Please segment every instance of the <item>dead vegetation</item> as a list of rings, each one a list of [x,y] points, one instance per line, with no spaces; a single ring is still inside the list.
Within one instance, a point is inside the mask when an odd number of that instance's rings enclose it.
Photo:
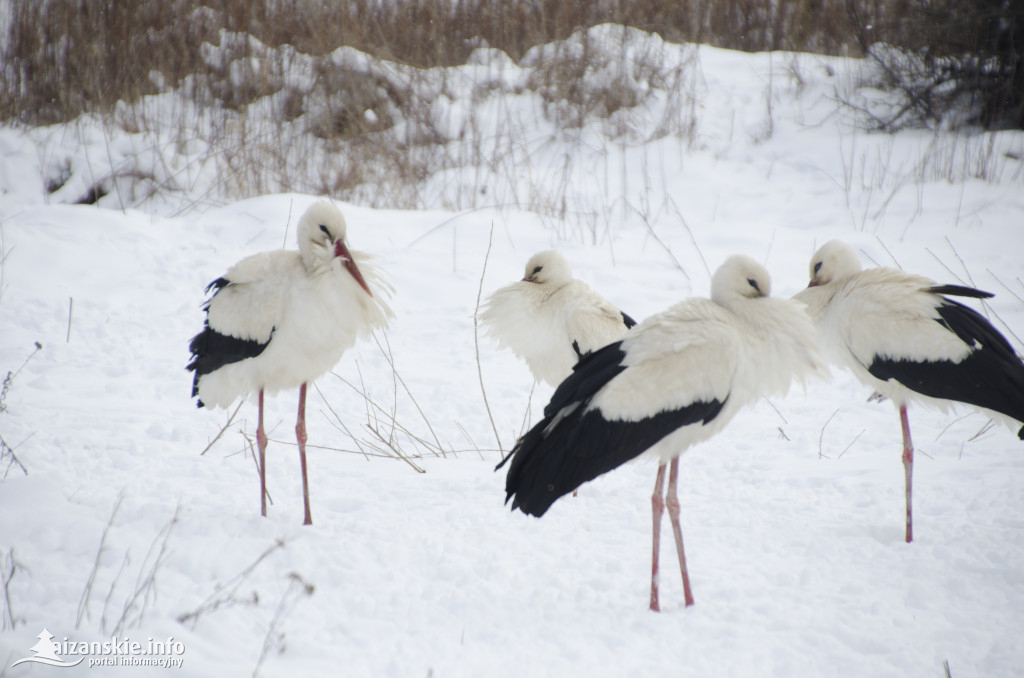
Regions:
[[[125,3],[112,0],[24,0],[9,7],[0,55],[0,123],[31,128],[59,124],[81,125],[82,144],[107,150],[86,169],[71,166],[67,156],[45,157],[43,183],[53,201],[133,208],[157,197],[176,203],[172,211],[272,192],[310,192],[375,207],[474,209],[486,205],[529,209],[556,223],[573,222],[579,232],[598,233],[602,216],[585,196],[566,194],[565,180],[595,158],[566,156],[562,173],[524,186],[516,182],[546,137],[557,136],[582,146],[581,131],[595,120],[607,146],[625,147],[676,134],[685,149],[698,137],[699,52],[659,49],[667,43],[699,43],[744,50],[787,50],[872,57],[875,68],[864,75],[864,85],[903,93],[904,104],[880,110],[870,101],[846,101],[872,129],[887,131],[910,125],[1024,125],[1024,5],[988,0],[975,4],[960,0],[645,0],[633,3],[550,0],[394,0],[259,0],[167,0],[156,3]],[[532,91],[540,103],[534,118],[508,114],[511,98]]]

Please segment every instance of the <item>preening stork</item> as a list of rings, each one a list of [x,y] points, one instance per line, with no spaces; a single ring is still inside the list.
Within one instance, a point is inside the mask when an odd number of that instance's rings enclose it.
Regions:
[[[573,278],[571,267],[563,255],[553,249],[535,254],[527,262],[523,279],[498,289],[486,301],[481,314],[481,318],[489,335],[496,339],[499,346],[508,348],[526,361],[535,379],[556,386],[570,374],[579,357],[622,337],[636,322],[584,283]]]
[[[266,516],[266,487],[265,464],[267,441],[263,423],[264,394],[299,387],[299,399],[296,429],[301,468],[305,514],[303,524],[311,524],[305,450],[306,439],[305,406],[307,384],[332,368],[357,339],[386,326],[391,312],[379,294],[381,284],[367,262],[367,255],[347,249],[346,222],[340,210],[324,200],[309,207],[297,224],[298,250],[279,250],[260,253],[244,258],[207,286],[206,291],[212,294],[205,304],[206,318],[203,330],[190,341],[192,359],[186,368],[194,373],[192,396],[198,397],[197,406],[229,407],[237,398],[258,393],[258,422],[257,431],[262,516]]]
[[[732,256],[713,275],[710,299],[691,298],[643,321],[621,339],[581,359],[570,376],[558,386],[539,423],[526,433],[499,467],[511,459],[506,479],[507,503],[529,515],[542,516],[554,501],[586,482],[647,452],[659,462],[652,502],[653,524],[651,610],[659,610],[658,581],[661,517],[667,505],[681,569],[686,606],[693,604],[681,533],[677,493],[678,455],[721,430],[741,408],[763,396],[785,392],[793,380],[823,374],[823,362],[817,352],[813,325],[798,302],[770,297],[770,277],[765,269],[747,256]],[[669,467],[667,490],[663,499],[666,463]]]
[[[957,285],[939,285],[924,277],[886,268],[862,269],[856,251],[840,241],[829,241],[812,256],[810,267],[810,285],[794,297],[806,304],[819,329],[823,348],[833,361],[847,367],[863,383],[893,401],[898,408],[902,427],[906,504],[906,542],[912,542],[912,474],[914,453],[907,414],[908,403],[916,401],[946,409],[954,401],[971,405],[1000,420],[1024,422],[1024,365],[1007,340],[983,315],[948,297],[989,298],[993,294]],[[1024,426],[1017,435],[1024,440]]]

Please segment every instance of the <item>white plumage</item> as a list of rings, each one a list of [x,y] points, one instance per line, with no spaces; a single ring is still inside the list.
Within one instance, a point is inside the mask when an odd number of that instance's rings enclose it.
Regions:
[[[535,254],[527,263],[523,279],[496,290],[483,305],[481,317],[487,331],[503,348],[507,348],[526,361],[535,379],[556,385],[570,374],[580,355],[593,351],[621,337],[635,322],[583,282],[572,277],[571,267],[563,255],[552,249]]]
[[[214,292],[205,307],[207,314],[204,330],[191,341],[192,360],[187,369],[194,371],[193,395],[198,397],[198,406],[228,407],[234,401],[249,394],[258,394],[259,408],[258,441],[260,445],[261,507],[265,514],[265,438],[263,423],[263,394],[300,387],[299,421],[297,425],[306,505],[306,523],[310,522],[304,451],[305,438],[304,409],[306,385],[333,367],[355,341],[386,325],[392,313],[378,293],[385,288],[363,254],[346,248],[346,223],[340,210],[324,200],[309,207],[299,221],[297,232],[299,251],[278,250],[260,253],[244,258],[206,288]]]
[[[709,438],[723,428],[741,408],[766,395],[785,392],[793,381],[826,374],[814,337],[814,329],[801,304],[788,300],[770,298],[770,279],[764,268],[748,257],[734,255],[721,266],[712,279],[711,299],[689,299],[645,320],[619,340],[581,359],[570,377],[558,386],[540,421],[516,444],[505,485],[514,508],[535,516],[543,515],[554,501],[583,483],[645,453],[658,457],[659,466],[653,501],[654,519],[651,609],[658,609],[657,576],[661,512],[667,504],[677,545],[687,606],[692,603],[679,524],[677,490],[678,456],[692,445]],[[671,462],[666,498],[662,498],[666,462]]]
[[[912,541],[911,487],[913,455],[906,404],[918,401],[946,410],[953,402],[967,403],[1002,421],[1024,421],[1024,367],[1005,338],[979,313],[947,297],[952,296],[980,298],[992,297],[989,293],[957,285],[939,285],[924,277],[886,268],[862,269],[855,250],[839,241],[828,241],[811,258],[809,287],[794,297],[806,304],[819,329],[822,347],[833,361],[850,369],[861,382],[893,400],[899,410],[903,434],[906,495],[906,542]]]

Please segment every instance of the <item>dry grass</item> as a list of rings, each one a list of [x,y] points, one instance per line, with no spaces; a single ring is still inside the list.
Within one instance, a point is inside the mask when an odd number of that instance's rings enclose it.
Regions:
[[[463,65],[477,47],[490,45],[517,61],[538,45],[564,40],[579,30],[607,22],[638,28],[674,42],[693,42],[749,51],[783,50],[833,54],[863,54],[880,42],[918,53],[943,77],[976,80],[987,110],[996,108],[1018,125],[1024,124],[1024,5],[994,0],[642,0],[630,3],[581,0],[395,0],[386,3],[375,0],[164,0],[144,3],[113,0],[24,0],[9,7],[0,72],[0,119],[34,125],[69,121],[84,113],[110,114],[119,102],[136,102],[142,96],[195,79],[207,83],[195,91],[197,103],[237,109],[283,88],[279,62],[266,59],[261,50],[286,45],[294,52],[322,57],[345,45],[379,59],[419,67]],[[401,92],[367,74],[326,68],[312,76],[343,101],[320,120],[313,131],[322,136],[347,138],[389,126],[386,114],[368,122],[362,111],[378,109],[385,100],[403,106]],[[560,99],[587,104],[587,93],[560,92],[589,66],[587,50],[558,58],[539,78]],[[298,115],[303,105],[293,90],[282,97],[282,119]],[[610,110],[631,104],[629,89],[601,98]],[[209,59],[208,45],[219,46],[223,61]],[[953,65],[940,60],[958,58]]]
[[[372,0],[265,0],[251,3],[244,0],[164,0],[147,4],[112,0],[25,0],[11,6],[0,77],[0,119],[38,125],[71,120],[84,113],[110,113],[119,101],[134,102],[146,94],[179,85],[190,76],[207,80],[217,104],[235,109],[279,88],[272,63],[259,63],[260,70],[240,79],[204,55],[204,44],[220,45],[225,36],[243,35],[271,48],[288,44],[298,52],[320,57],[346,45],[378,58],[419,67],[463,65],[474,49],[484,45],[500,49],[516,61],[537,45],[565,39],[579,29],[611,22],[654,32],[669,40],[702,42],[746,50],[783,49],[837,53],[850,44],[852,35],[844,23],[844,8],[839,0],[782,0],[770,3],[763,0],[697,0],[690,2],[659,0],[623,3],[553,0],[481,0],[453,3],[448,0],[399,0],[383,3]],[[379,96],[374,83],[357,83],[343,73],[327,72],[322,84],[353,88],[361,106],[372,106]],[[358,133],[364,127],[360,115],[337,110],[319,131],[332,136]],[[257,56],[258,48],[246,39],[232,45],[233,56]],[[579,68],[570,63],[566,76]]]
[[[746,50],[789,50],[836,54],[908,54],[904,51],[871,49],[878,40],[917,49],[919,33],[939,37],[942,12],[914,20],[922,0],[646,0],[628,3],[573,0],[393,0],[259,0],[165,0],[155,3],[127,3],[111,0],[23,0],[8,8],[0,57],[0,124],[45,125],[71,122],[85,130],[103,129],[103,139],[89,139],[91,147],[108,150],[84,184],[64,157],[44,158],[44,183],[56,201],[136,208],[152,198],[176,204],[170,212],[277,191],[321,194],[374,207],[468,209],[511,206],[536,212],[563,236],[600,240],[616,210],[595,207],[592,195],[573,192],[578,174],[596,168],[605,181],[621,169],[609,165],[615,153],[672,134],[690,148],[698,137],[698,50],[663,49],[645,33],[656,33],[669,42],[687,41]],[[892,129],[907,122],[933,124],[950,74],[902,80],[880,60],[884,86],[905,88],[908,105],[894,117],[876,117],[875,128]],[[958,173],[997,175],[1000,155],[980,149]],[[537,152],[553,134],[579,147],[554,162]],[[527,89],[541,102],[534,118],[509,102]],[[764,140],[772,135],[772,90],[768,90]],[[602,137],[596,149],[582,134],[596,121]],[[468,97],[459,68],[473,69],[473,93]],[[981,48],[981,43],[960,41],[946,48]],[[938,0],[929,6],[954,8],[959,0]],[[923,65],[944,64],[930,50]],[[510,64],[526,78],[506,78]],[[523,172],[542,161],[546,172]],[[876,112],[862,105],[862,119]],[[1009,78],[1024,78],[1024,65]],[[631,206],[619,199],[622,215]],[[974,18],[964,24],[980,31]]]

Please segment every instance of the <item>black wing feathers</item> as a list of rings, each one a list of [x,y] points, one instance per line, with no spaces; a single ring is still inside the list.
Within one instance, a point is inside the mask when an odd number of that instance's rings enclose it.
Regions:
[[[581,349],[577,340],[574,339],[572,343],[572,347],[577,356],[577,361],[581,360],[592,352],[584,353]],[[624,312],[619,312],[627,329],[630,329],[638,323],[630,316]]]
[[[960,363],[949,360],[924,362],[877,356],[869,367],[870,374],[883,380],[895,379],[903,385],[927,396],[961,402],[999,412],[1024,422],[1024,366],[1007,340],[981,314],[955,301],[945,299],[936,309],[940,317],[935,320],[974,349]],[[1017,435],[1024,440],[1024,426]],[[971,288],[956,288],[963,291]]]
[[[208,321],[204,321],[203,330],[192,339],[189,346],[192,358],[186,369],[194,372],[192,397],[198,396],[198,383],[201,376],[209,374],[226,365],[260,355],[268,347],[274,331],[266,342],[249,339],[245,339],[223,334],[209,327]],[[230,284],[228,279],[221,277],[211,282],[206,289],[207,294],[213,289],[213,294],[203,307],[207,311],[211,301],[221,289]],[[203,407],[203,403],[199,399],[196,406]]]
[[[506,480],[507,501],[513,498],[512,507],[535,516],[542,516],[555,500],[577,488],[581,484],[613,469],[638,456],[670,433],[685,425],[712,420],[721,411],[724,401],[696,402],[684,408],[661,411],[639,421],[608,420],[599,409],[585,411],[591,400],[608,382],[625,369],[622,342],[616,342],[588,355],[578,363],[571,375],[559,385],[544,412],[544,418],[522,437],[511,454],[512,460]]]
[[[208,284],[204,291],[206,294],[210,294],[212,289],[213,293],[210,297],[210,301],[209,299],[204,306],[204,308],[208,307],[211,299],[224,287],[230,284],[230,282],[227,278],[219,277]]]
[[[991,298],[994,294],[969,287],[954,285],[940,285],[931,287],[926,290],[931,293],[939,295],[947,295],[982,299]]]

